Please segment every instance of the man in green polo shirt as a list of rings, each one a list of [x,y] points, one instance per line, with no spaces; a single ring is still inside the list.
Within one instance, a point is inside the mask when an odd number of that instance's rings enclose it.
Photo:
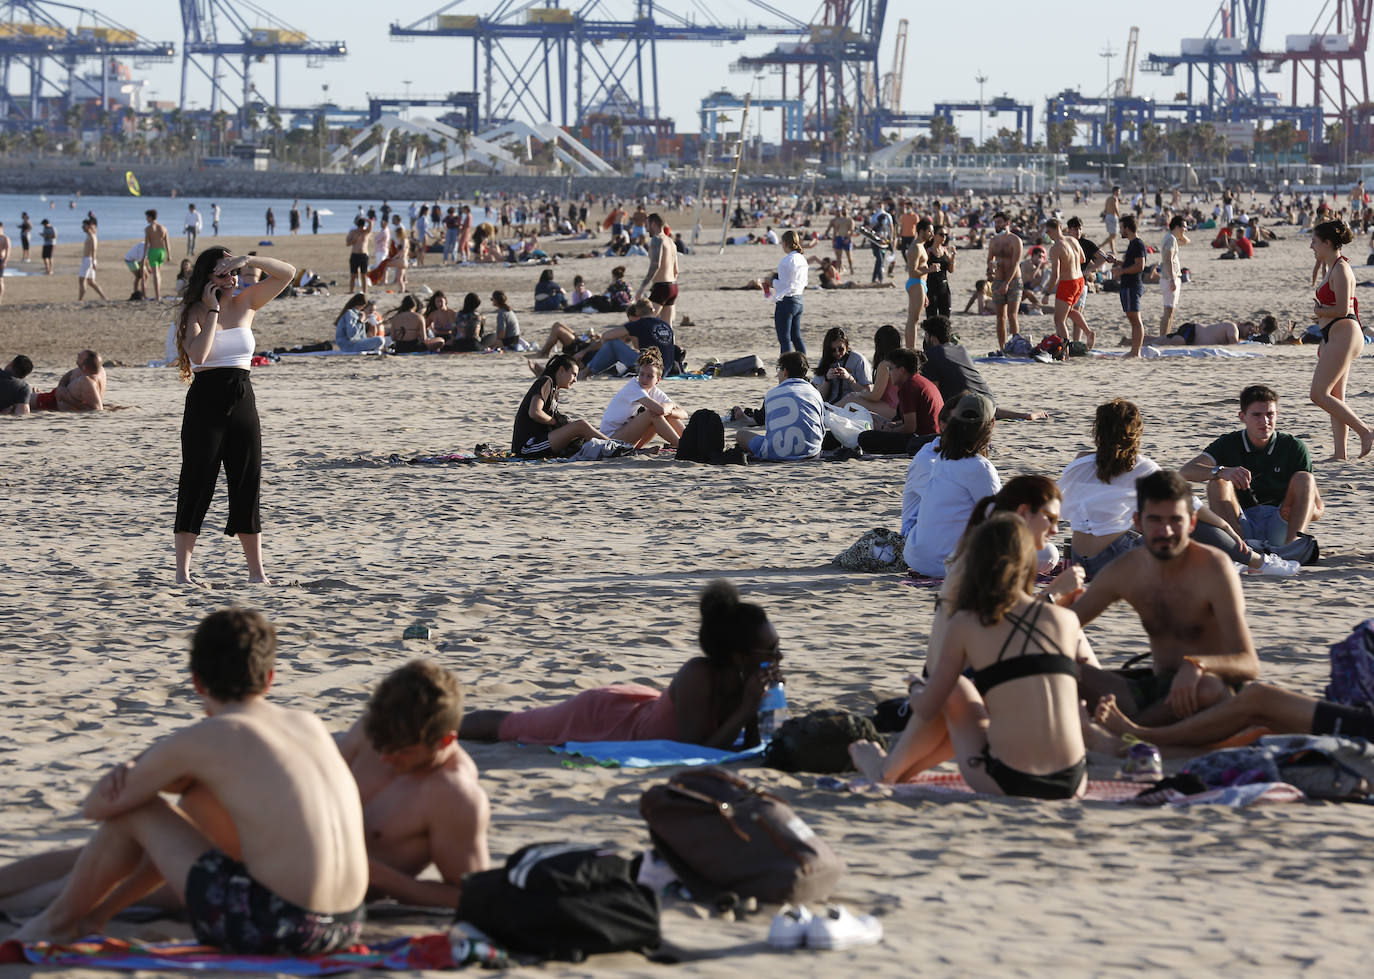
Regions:
[[[1180,472],[1189,481],[1207,483],[1208,505],[1249,542],[1266,547],[1284,557],[1292,556],[1304,564],[1314,563],[1318,554],[1314,539],[1306,531],[1310,523],[1320,517],[1324,508],[1314,477],[1309,449],[1299,437],[1276,431],[1278,395],[1265,385],[1251,385],[1241,392],[1239,417],[1245,427],[1217,438]]]

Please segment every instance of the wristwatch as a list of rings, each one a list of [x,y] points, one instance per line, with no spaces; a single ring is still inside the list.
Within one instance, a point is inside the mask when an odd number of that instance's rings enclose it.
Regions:
[[[1216,479],[1219,475],[1223,467],[1219,466],[1213,466],[1210,471],[1210,479]]]

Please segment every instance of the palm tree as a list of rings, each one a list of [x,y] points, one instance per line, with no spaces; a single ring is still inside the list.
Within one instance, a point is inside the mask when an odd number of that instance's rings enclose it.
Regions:
[[[39,126],[32,129],[29,134],[29,141],[34,148],[41,155],[48,142],[48,134],[43,127]]]
[[[617,160],[622,159],[624,154],[623,140],[624,132],[623,120],[619,113],[611,116],[609,123],[609,132],[616,150],[616,156]]]
[[[957,139],[957,129],[952,121],[942,116],[938,115],[932,118],[929,129],[931,142],[937,150],[942,149],[947,145],[955,143]]]
[[[213,114],[211,119],[213,131],[217,139],[218,147],[218,155],[225,155],[227,138],[231,117],[226,110],[220,109]]]
[[[463,161],[463,168],[466,169],[469,153],[472,145],[473,137],[471,132],[466,129],[461,129],[457,131],[456,138]]]
[[[273,158],[280,159],[280,147],[282,136],[282,117],[275,106],[269,106],[266,115],[267,124],[273,135]]]

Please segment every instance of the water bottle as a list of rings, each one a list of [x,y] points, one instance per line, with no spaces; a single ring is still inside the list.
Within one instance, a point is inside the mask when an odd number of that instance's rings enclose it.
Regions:
[[[758,728],[761,741],[767,743],[775,732],[788,718],[787,702],[784,683],[779,680],[772,683],[766,688],[759,705]],[[767,669],[770,664],[762,663],[759,668]]]

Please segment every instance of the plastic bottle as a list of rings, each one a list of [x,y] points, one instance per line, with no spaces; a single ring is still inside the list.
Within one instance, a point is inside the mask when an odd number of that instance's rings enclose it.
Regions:
[[[779,680],[767,686],[759,705],[758,726],[761,741],[768,742],[775,732],[788,718],[787,702],[784,683]],[[767,669],[770,664],[762,663],[759,668]]]

